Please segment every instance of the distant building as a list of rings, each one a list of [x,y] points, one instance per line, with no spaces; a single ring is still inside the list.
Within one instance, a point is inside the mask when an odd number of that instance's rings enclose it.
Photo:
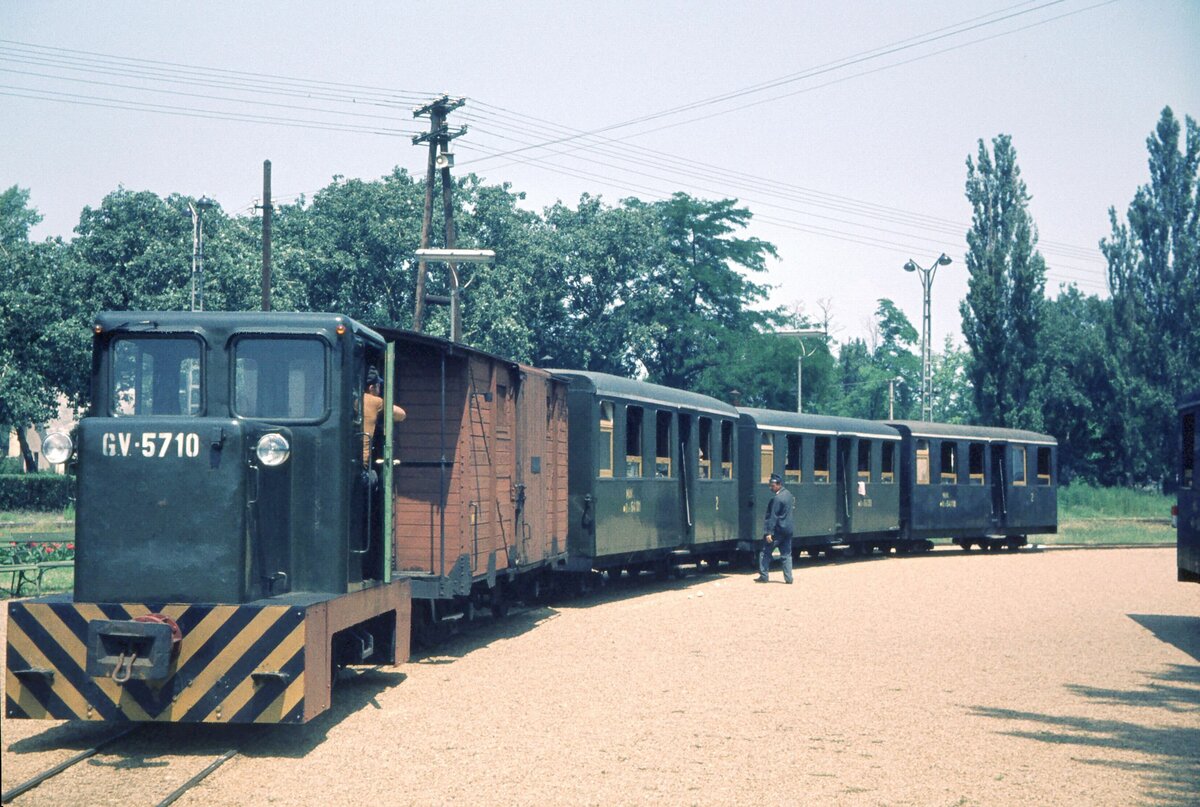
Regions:
[[[33,454],[39,472],[64,473],[64,466],[52,466],[42,457],[41,450],[42,442],[46,435],[55,431],[69,432],[78,421],[75,411],[70,407],[65,398],[60,396],[58,413],[54,418],[42,427],[30,427],[25,430],[26,439]],[[16,429],[9,431],[5,456],[21,460],[21,454]]]

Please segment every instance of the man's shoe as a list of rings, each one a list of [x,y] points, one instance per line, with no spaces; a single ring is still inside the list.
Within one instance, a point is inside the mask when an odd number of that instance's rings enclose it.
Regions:
[[[787,580],[786,579],[785,584],[789,585],[793,584],[793,580]]]
[[[759,583],[765,583],[769,582],[768,577],[759,576],[754,579],[754,582]]]

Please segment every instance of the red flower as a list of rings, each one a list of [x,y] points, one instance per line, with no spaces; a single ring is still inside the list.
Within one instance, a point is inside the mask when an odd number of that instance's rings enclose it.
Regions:
[[[74,543],[70,543],[68,544],[67,545],[67,549],[72,551],[76,548]]]
[[[53,554],[54,550],[53,546],[49,545],[45,545],[43,548],[45,554]]]

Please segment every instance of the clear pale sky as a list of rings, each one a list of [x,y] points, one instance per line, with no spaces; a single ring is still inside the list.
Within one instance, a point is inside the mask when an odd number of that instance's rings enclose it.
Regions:
[[[819,313],[819,300],[830,301],[839,339],[865,334],[878,297],[891,297],[920,328],[921,286],[901,268],[910,257],[927,266],[944,250],[955,262],[939,271],[933,290],[934,349],[947,334],[960,338],[959,302],[965,294],[966,157],[999,133],[1012,134],[1049,268],[1048,289],[1073,280],[1087,293],[1104,293],[1104,263],[1096,242],[1109,233],[1108,206],[1123,214],[1138,185],[1148,182],[1146,141],[1163,107],[1200,118],[1200,0],[1119,0],[779,2],[388,2],[74,2],[3,0],[0,4],[0,186],[21,185],[44,218],[34,235],[71,237],[81,210],[117,188],[211,196],[229,213],[248,212],[262,191],[262,160],[272,160],[274,197],[284,202],[327,185],[335,175],[374,179],[400,165],[421,176],[426,155],[409,138],[428,124],[412,119],[411,107],[442,92],[468,99],[450,120],[471,130],[456,142],[457,174],[471,171],[526,193],[533,209],[590,192],[614,203],[624,197],[661,198],[679,189],[706,198],[737,197],[756,214],[750,233],[775,243],[781,256],[759,280],[773,285],[771,302]],[[497,153],[600,129],[602,133],[497,157]]]

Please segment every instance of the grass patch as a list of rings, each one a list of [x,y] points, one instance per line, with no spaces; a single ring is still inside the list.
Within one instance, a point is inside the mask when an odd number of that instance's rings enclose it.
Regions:
[[[1146,490],[1130,488],[1104,488],[1080,483],[1058,489],[1059,518],[1061,523],[1095,519],[1127,519],[1148,518],[1169,520],[1171,507],[1175,502],[1174,498],[1166,496],[1155,490]]]
[[[1171,528],[1169,518],[1148,520],[1106,518],[1060,521],[1058,533],[1053,535],[1040,535],[1030,536],[1030,542],[1047,545],[1066,544],[1107,545],[1128,545],[1174,543],[1176,539],[1176,531]]]

